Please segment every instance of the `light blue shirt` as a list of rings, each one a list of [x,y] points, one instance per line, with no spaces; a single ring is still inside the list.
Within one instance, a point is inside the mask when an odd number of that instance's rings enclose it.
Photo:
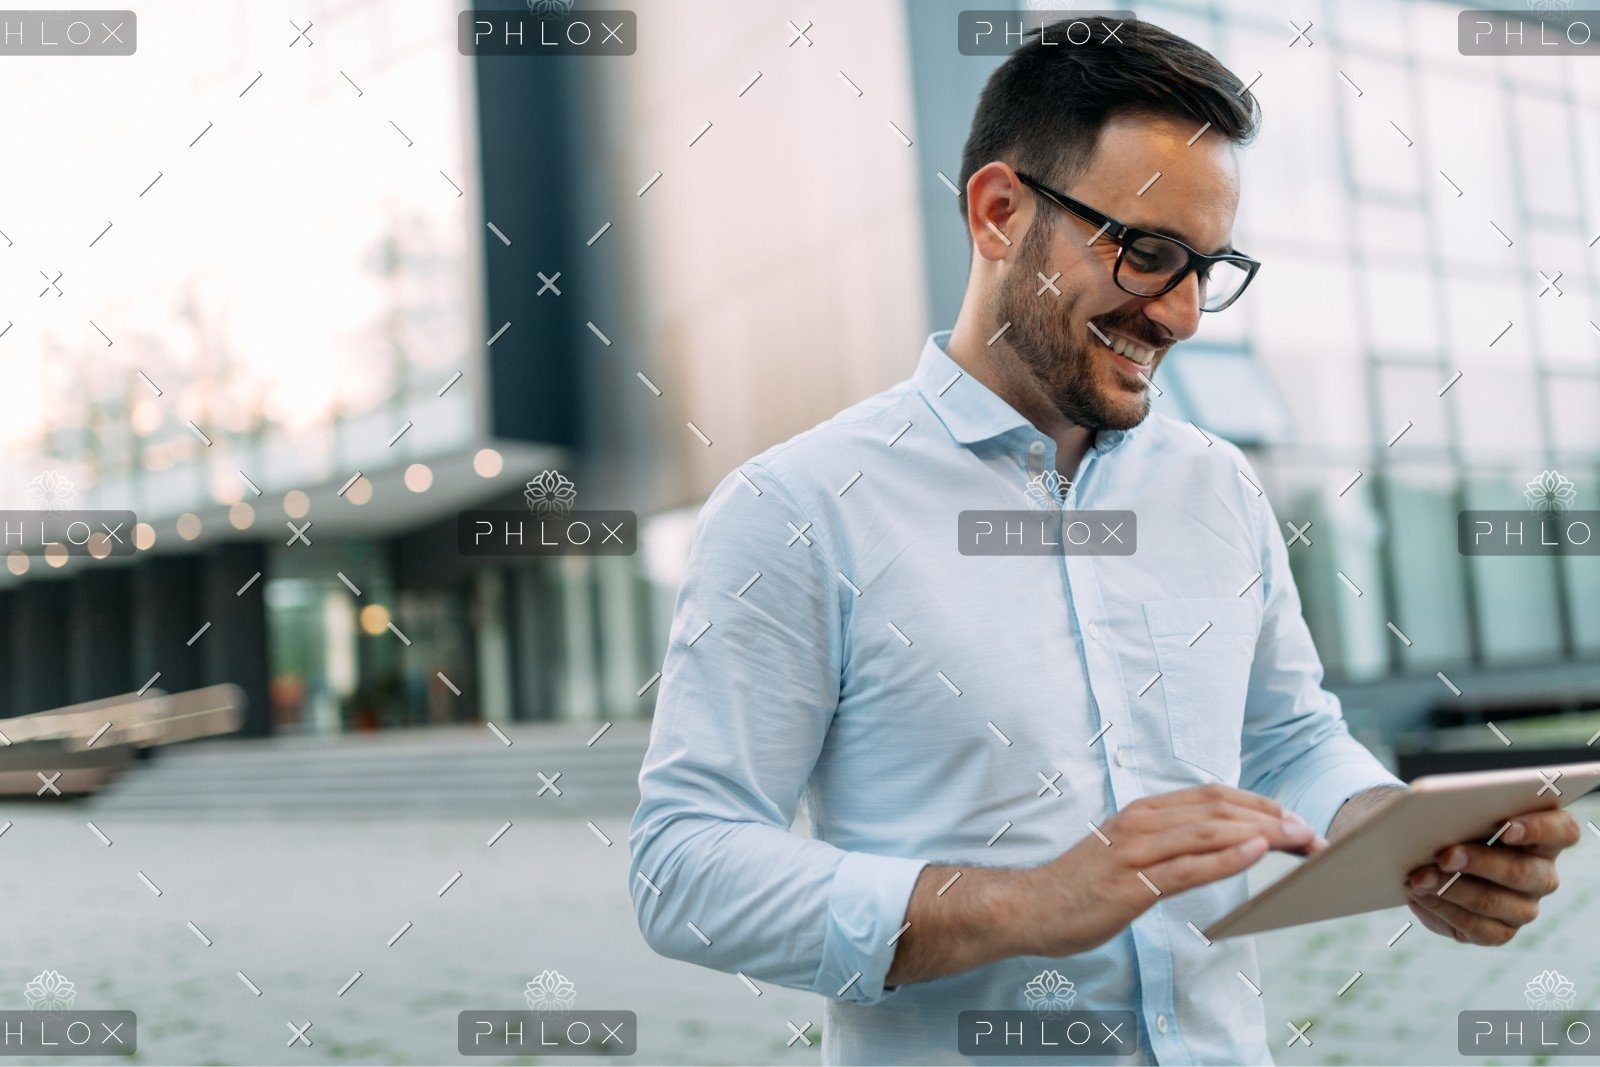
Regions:
[[[1131,509],[1138,517],[1133,555],[964,556],[958,551],[957,514],[966,509],[1030,509],[1029,479],[1055,469],[1055,443],[944,353],[948,331],[930,336],[913,377],[745,463],[721,482],[702,510],[675,611],[630,840],[631,889],[641,930],[658,953],[746,977],[824,996],[825,1063],[970,1062],[955,1052],[958,1011],[1028,1008],[1027,983],[1052,968],[1074,983],[1073,1009],[1133,1009],[1141,1052],[1118,1063],[1270,1063],[1262,1000],[1237,975],[1263,985],[1251,938],[1206,943],[1198,932],[1248,895],[1244,876],[1161,898],[1116,938],[1077,957],[1016,957],[938,980],[884,987],[913,884],[925,863],[1028,867],[1054,859],[1135,799],[1217,780],[1264,794],[1295,810],[1323,834],[1342,801],[1370,785],[1401,783],[1349,734],[1304,622],[1282,531],[1247,457],[1233,444],[1156,413],[1131,430],[1099,433],[1054,509]],[[790,832],[803,798],[814,837]],[[753,995],[732,978],[728,998]]]

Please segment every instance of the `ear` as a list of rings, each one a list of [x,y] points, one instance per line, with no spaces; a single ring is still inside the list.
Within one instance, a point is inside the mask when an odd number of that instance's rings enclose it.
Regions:
[[[973,173],[967,184],[967,222],[975,251],[983,258],[992,261],[1004,260],[1020,243],[1032,220],[1035,204],[1010,165],[998,161],[987,164]]]

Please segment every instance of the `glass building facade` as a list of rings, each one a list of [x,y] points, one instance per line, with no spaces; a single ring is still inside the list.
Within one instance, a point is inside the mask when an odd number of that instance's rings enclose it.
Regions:
[[[724,44],[711,50],[664,0],[636,2],[645,47],[620,61],[465,59],[455,51],[454,15],[357,0],[331,6],[316,52],[261,52],[259,84],[232,85],[262,10],[179,3],[150,9],[235,50],[213,64],[171,63],[196,108],[153,129],[132,96],[125,116],[84,116],[113,161],[58,190],[32,187],[26,167],[0,176],[3,200],[45,203],[104,237],[53,264],[48,229],[6,221],[7,235],[35,255],[0,259],[10,291],[45,291],[10,312],[7,414],[0,427],[0,503],[21,508],[31,479],[56,470],[75,486],[78,506],[135,507],[149,545],[120,578],[88,580],[93,563],[10,559],[0,578],[0,640],[10,709],[29,710],[137,687],[160,669],[166,686],[258,674],[256,732],[346,730],[498,719],[644,717],[697,507],[717,480],[748,457],[909,374],[925,333],[952,324],[968,274],[968,246],[950,187],[980,87],[998,60],[957,53],[955,0],[827,6],[776,62],[758,70],[736,44],[793,32],[767,9],[731,0],[699,4]],[[1546,469],[1570,478],[1584,507],[1600,495],[1600,77],[1591,64],[1459,56],[1450,3],[1311,4],[1308,47],[1278,14],[1255,6],[1158,0],[1138,13],[1207,47],[1251,85],[1265,112],[1262,134],[1246,152],[1236,242],[1266,263],[1251,291],[1163,365],[1158,408],[1245,446],[1282,521],[1306,532],[1290,553],[1328,678],[1368,737],[1393,733],[1446,692],[1436,678],[1593,676],[1600,657],[1600,558],[1464,558],[1455,548],[1455,514],[1466,507],[1523,509],[1523,485]],[[644,529],[636,558],[473,564],[452,551],[450,520],[463,507],[519,506],[522,481],[549,467],[573,476],[583,506],[635,509]],[[25,666],[40,646],[123,609],[161,624],[57,679]],[[263,573],[259,612],[224,654],[182,642],[251,572]],[[0,81],[17,95],[61,91],[63,69],[17,62]],[[196,44],[142,37],[141,64]],[[20,138],[48,139],[21,108],[4,120]],[[303,516],[313,519],[315,547],[283,543]],[[63,153],[83,152],[65,124],[55,131]],[[174,606],[173,588],[211,590]]]
[[[1252,87],[1265,113],[1262,133],[1242,157],[1243,193],[1235,242],[1266,263],[1246,300],[1215,317],[1163,367],[1171,383],[1156,407],[1227,437],[1249,450],[1287,534],[1312,522],[1291,553],[1308,619],[1334,688],[1357,695],[1350,716],[1370,734],[1393,734],[1447,692],[1435,675],[1596,678],[1600,653],[1600,558],[1463,558],[1455,542],[1456,515],[1465,508],[1525,509],[1524,485],[1545,470],[1557,470],[1577,486],[1579,507],[1591,506],[1600,483],[1600,335],[1595,245],[1600,222],[1600,84],[1592,66],[1542,57],[1463,57],[1456,48],[1457,5],[1430,2],[1322,3],[1299,11],[1313,23],[1309,47],[1279,13],[1246,4],[1168,2],[1140,5],[1137,14],[1202,44]],[[920,121],[968,113],[986,71],[961,66],[997,62],[954,56],[938,19],[928,19],[918,97]],[[953,307],[965,278],[962,235],[946,189],[924,177],[923,195],[940,206],[928,225],[930,246],[960,267],[935,267],[929,284],[936,306]],[[941,132],[923,169],[957,163],[962,129]]]

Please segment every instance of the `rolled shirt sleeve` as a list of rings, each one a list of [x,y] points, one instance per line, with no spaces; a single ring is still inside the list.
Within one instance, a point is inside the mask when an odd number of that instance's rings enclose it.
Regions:
[[[836,710],[847,614],[823,529],[811,526],[774,474],[757,463],[723,479],[700,514],[672,622],[648,751],[639,776],[641,801],[630,826],[630,888],[640,929],[654,950],[672,958],[857,1003],[872,1004],[895,991],[884,984],[914,883],[926,861],[848,851],[789,830]]]
[[[1249,684],[1242,747],[1241,787],[1268,795],[1298,813],[1324,837],[1337,811],[1348,797],[1376,785],[1405,785],[1364,746],[1350,735],[1338,698],[1322,687],[1323,667],[1303,617],[1301,601],[1289,566],[1286,542],[1275,513],[1266,496],[1245,495],[1257,533],[1263,598],[1263,616]],[[1237,458],[1256,485],[1261,481],[1241,452]]]

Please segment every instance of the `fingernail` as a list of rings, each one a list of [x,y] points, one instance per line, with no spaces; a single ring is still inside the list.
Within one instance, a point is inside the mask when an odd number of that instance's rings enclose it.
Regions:
[[[1437,878],[1433,871],[1429,869],[1412,878],[1412,888],[1416,890],[1423,891],[1431,889],[1437,882]]]
[[[1302,836],[1311,832],[1309,826],[1302,821],[1297,821],[1286,818],[1282,821],[1282,827],[1285,833],[1293,837],[1297,837]]]
[[[1522,839],[1525,833],[1525,829],[1522,823],[1513,822],[1503,835],[1503,840],[1514,843]]]
[[[1439,866],[1444,870],[1452,872],[1462,870],[1466,864],[1466,858],[1463,850],[1459,848],[1454,848],[1447,851]]]

